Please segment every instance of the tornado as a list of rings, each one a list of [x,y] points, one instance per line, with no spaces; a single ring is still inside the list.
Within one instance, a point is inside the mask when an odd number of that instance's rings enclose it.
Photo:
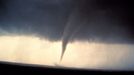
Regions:
[[[73,26],[70,26],[69,28],[66,28],[70,30],[65,31],[64,35],[63,35],[63,39],[62,39],[62,53],[61,53],[61,58],[60,58],[60,61],[62,60],[63,57],[65,52],[68,44],[71,38],[72,39],[79,30],[81,26],[78,27],[75,27],[76,29],[73,29],[74,27]],[[72,28],[71,28],[72,27]],[[72,30],[71,30],[72,29]]]
[[[68,23],[64,30],[62,40],[62,51],[60,61],[62,60],[64,54],[69,41],[71,37],[73,32],[74,32],[75,29],[73,28],[75,28],[74,25],[73,25],[70,23],[72,22]]]
[[[83,10],[80,8],[83,8],[83,5],[85,5],[83,2],[83,0],[82,1],[81,3],[81,0],[77,0],[79,1],[75,2],[75,4],[74,4],[71,12],[68,18],[68,20],[64,29],[62,39],[62,49],[60,61],[61,61],[63,57],[66,50],[68,44],[71,38],[72,40],[76,34],[83,25],[84,27],[85,22],[86,24],[86,19],[83,17],[87,17],[85,16],[87,15],[83,16],[83,12],[82,14]],[[86,3],[85,0],[84,2]]]
[[[68,21],[65,28],[63,32],[62,41],[62,49],[60,61],[61,61],[63,57],[66,50],[68,44],[71,38],[73,38],[73,36],[74,36],[77,31],[78,33],[79,28],[80,30],[81,24],[80,26],[81,20],[81,19],[77,10],[74,10],[70,15],[68,19]]]

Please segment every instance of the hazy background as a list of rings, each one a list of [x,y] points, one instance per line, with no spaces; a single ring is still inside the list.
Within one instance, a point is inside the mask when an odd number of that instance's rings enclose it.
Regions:
[[[134,47],[133,45],[123,44],[109,44],[97,43],[85,41],[76,41],[72,43],[69,43],[69,44],[66,51],[62,61],[60,63],[61,47],[61,41],[53,42],[46,40],[48,39],[43,39],[43,40],[37,37],[31,36],[1,36],[0,38],[0,42],[3,42],[1,43],[0,44],[0,60],[2,61],[6,61],[24,63],[35,64],[46,65],[55,66],[55,64],[61,65],[62,66],[79,68],[88,69],[103,69],[126,70],[133,70],[134,60],[133,61],[134,54],[134,50],[133,52]]]

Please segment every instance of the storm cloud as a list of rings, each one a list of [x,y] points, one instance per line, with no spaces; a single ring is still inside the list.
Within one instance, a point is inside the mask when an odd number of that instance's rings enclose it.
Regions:
[[[70,28],[68,30],[71,32],[75,31],[78,27],[78,31],[76,33],[75,38],[85,39],[89,39],[91,38],[93,39],[98,37],[106,40],[108,38],[118,38],[119,36],[119,39],[124,38],[128,38],[133,39],[133,26],[132,28],[133,22],[133,10],[132,3],[129,1],[124,1],[120,0],[116,1],[114,0],[110,1],[102,0],[103,1],[95,0],[78,0],[77,2],[73,0],[11,0],[13,1],[7,0],[1,0],[1,4],[0,9],[1,10],[0,15],[0,29],[4,31],[9,33],[20,34],[36,34],[40,36],[44,36],[51,40],[57,40],[61,39],[62,35],[68,24],[70,24]]]
[[[63,50],[62,55],[64,54],[67,44],[71,41],[71,42],[77,40],[90,41],[108,43],[121,43],[121,44],[125,43],[129,44],[133,44],[134,40],[134,28],[133,19],[134,15],[133,8],[133,2],[124,0],[108,0],[110,1],[104,0],[77,0],[77,2],[74,0],[11,0],[0,0],[0,35],[34,35],[42,38],[46,38],[51,41],[55,41],[62,40],[62,46]]]
[[[66,3],[59,0],[60,1],[56,0],[12,0],[14,1],[6,0],[1,0],[1,11],[2,9],[0,16],[1,14],[0,27],[2,31],[3,29],[3,32],[6,32],[10,34],[34,34],[40,36],[47,37],[51,40],[59,40],[61,38],[63,29],[64,29],[66,18],[69,11],[68,1],[66,1]]]

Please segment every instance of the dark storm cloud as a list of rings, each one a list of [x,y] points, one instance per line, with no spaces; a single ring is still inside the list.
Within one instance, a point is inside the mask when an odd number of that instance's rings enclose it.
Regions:
[[[3,35],[8,35],[12,34],[21,35],[21,34],[26,35],[36,35],[40,37],[44,37],[49,39],[50,40],[62,40],[62,54],[61,59],[63,55],[67,45],[69,41],[78,40],[84,40],[101,42],[112,43],[133,43],[134,41],[134,31],[133,16],[134,18],[133,11],[133,2],[124,0],[74,0],[0,0],[0,34]]]
[[[61,60],[67,45],[69,41],[80,40],[92,41],[96,42],[117,43],[126,43],[130,44],[134,43],[134,26],[133,21],[134,15],[133,2],[128,0],[76,0],[26,0],[0,0],[0,35],[8,35],[12,34],[21,35],[21,34],[26,35],[36,35],[40,37],[44,37],[49,39],[50,40],[54,41],[58,40],[62,40],[62,53]]]
[[[69,1],[59,0],[11,0],[1,0],[1,4],[2,4],[0,7],[2,8],[0,8],[2,12],[0,15],[1,15],[0,26],[1,29],[4,30],[9,33],[22,34],[38,34],[40,36],[44,36],[52,40],[57,40],[61,38],[63,29],[64,29],[66,19],[70,9]]]
[[[68,21],[70,26],[70,29],[69,27],[67,27],[70,33],[74,32],[78,35],[73,36],[77,38],[77,37],[82,39],[82,38],[86,39],[87,37],[90,38],[96,38],[100,39],[100,38],[105,40],[108,38],[108,39],[112,38],[111,39],[117,38],[118,40],[122,38],[129,38],[133,39],[134,36],[132,34],[134,33],[133,28],[134,28],[133,25],[133,4],[129,1],[114,0],[110,1],[104,0],[98,1],[100,0],[92,0],[94,1],[88,0],[79,0],[81,1],[76,8],[76,10],[72,12],[72,15],[70,17],[70,21]],[[74,28],[75,29],[71,29],[73,26]],[[78,29],[78,31],[76,31],[77,27]],[[73,30],[71,31],[69,30],[69,29]],[[99,38],[97,37],[101,37]]]

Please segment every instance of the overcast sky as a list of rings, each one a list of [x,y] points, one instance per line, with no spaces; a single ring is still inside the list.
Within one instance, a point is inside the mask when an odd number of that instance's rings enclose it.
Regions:
[[[84,68],[106,68],[125,69],[123,68],[130,69],[134,69],[133,62],[133,56],[134,32],[133,19],[134,15],[133,8],[133,2],[129,1],[121,0],[78,0],[77,2],[74,0],[11,0],[0,0],[0,42],[2,42],[0,45],[0,60],[4,60],[19,61],[27,63],[33,63],[42,64],[53,65],[54,62],[58,62],[60,58],[61,51],[64,46],[66,50],[62,62],[59,64],[64,65]],[[24,56],[26,52],[27,56]],[[50,61],[47,59],[51,59]],[[79,59],[83,59],[82,61]]]

